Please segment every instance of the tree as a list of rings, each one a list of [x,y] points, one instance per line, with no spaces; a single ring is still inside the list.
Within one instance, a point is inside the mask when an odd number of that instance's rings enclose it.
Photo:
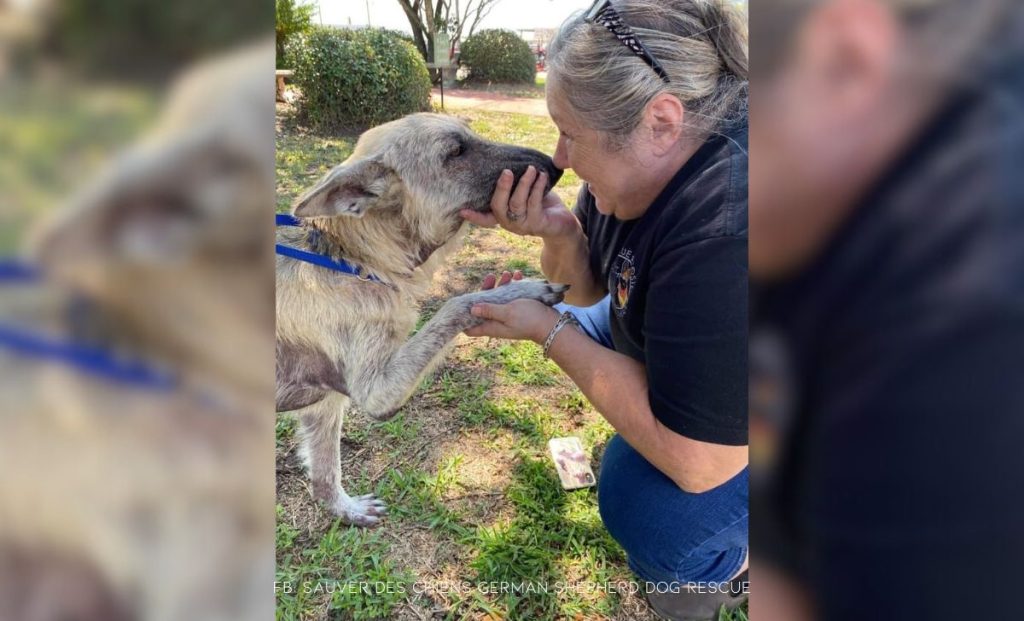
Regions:
[[[285,44],[291,36],[308,31],[312,25],[312,17],[317,8],[315,4],[300,4],[298,0],[276,0],[276,25],[275,30],[277,62],[279,66],[284,56]]]
[[[456,44],[463,36],[470,37],[480,22],[500,0],[445,0],[398,0],[409,21],[415,43],[420,52],[428,62],[432,62],[434,54],[434,35],[439,32],[447,32],[450,38],[449,55],[453,52]]]

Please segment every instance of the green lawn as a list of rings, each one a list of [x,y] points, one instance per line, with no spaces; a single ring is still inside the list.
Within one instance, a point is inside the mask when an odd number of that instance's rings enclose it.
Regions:
[[[545,97],[545,92],[546,74],[537,73],[534,84],[479,83],[481,82],[467,81],[459,82],[457,86],[457,90],[474,91],[480,91],[490,93],[497,93],[514,97],[542,99]]]
[[[151,93],[135,89],[95,87],[72,90],[62,86],[33,84],[0,92],[0,253],[9,253],[20,246],[22,234],[44,213],[60,205],[74,190],[86,182],[103,167],[112,153],[131,141],[155,115],[157,100]]]
[[[296,454],[295,420],[285,414],[277,424],[278,554],[278,620],[363,619],[595,619],[654,620],[640,594],[613,592],[631,579],[623,553],[601,525],[594,489],[563,492],[546,451],[549,437],[577,435],[591,452],[596,472],[602,449],[614,431],[592,408],[576,387],[531,343],[459,337],[444,365],[392,420],[377,424],[356,413],[345,421],[342,462],[343,480],[349,494],[375,493],[389,504],[390,514],[381,527],[370,531],[343,526],[313,501]],[[422,308],[424,321],[450,296],[476,288],[485,273],[518,268],[530,275],[539,275],[539,243],[501,231],[476,229],[447,269],[436,277],[434,289]],[[278,207],[283,209],[319,176],[345,158],[353,147],[354,138],[310,136],[284,122],[278,131]],[[533,147],[551,153],[558,133],[549,119],[510,114],[459,111],[477,132],[489,138]],[[556,189],[570,206],[579,188],[579,179],[570,171]]]

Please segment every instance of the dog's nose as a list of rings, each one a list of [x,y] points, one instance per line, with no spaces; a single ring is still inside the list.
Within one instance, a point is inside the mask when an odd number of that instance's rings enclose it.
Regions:
[[[547,166],[547,170],[549,177],[549,183],[551,187],[554,187],[560,179],[563,174],[564,174],[564,170],[558,168],[552,164]]]

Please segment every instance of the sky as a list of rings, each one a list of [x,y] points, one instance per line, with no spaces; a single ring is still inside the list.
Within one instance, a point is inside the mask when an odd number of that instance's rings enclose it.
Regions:
[[[482,20],[476,29],[491,28],[505,28],[513,30],[540,28],[556,28],[576,10],[585,10],[592,4],[592,0],[499,0],[487,17]],[[319,0],[320,16],[314,15],[314,23],[321,19],[324,24],[341,24],[382,26],[410,32],[409,23],[397,0]],[[366,17],[369,10],[369,23]]]

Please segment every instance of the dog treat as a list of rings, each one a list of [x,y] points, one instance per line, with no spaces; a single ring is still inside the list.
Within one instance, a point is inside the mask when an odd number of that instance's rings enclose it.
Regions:
[[[579,438],[569,437],[565,438],[552,438],[548,444],[550,453],[555,464],[562,487],[567,490],[589,487],[596,485],[596,479],[590,466],[588,455],[585,451]]]

